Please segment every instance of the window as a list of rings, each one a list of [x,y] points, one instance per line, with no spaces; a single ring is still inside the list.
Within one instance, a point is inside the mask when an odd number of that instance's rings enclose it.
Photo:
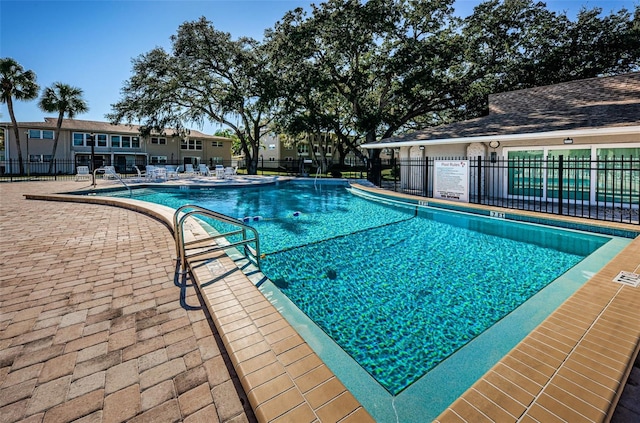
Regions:
[[[50,155],[38,155],[30,154],[29,157],[29,161],[32,163],[39,163],[48,162],[52,161],[52,156]]]
[[[95,134],[94,136],[96,144],[95,145],[95,146],[100,147],[107,147],[107,135],[105,134]]]
[[[84,140],[84,138],[85,134],[79,133],[75,133],[75,131],[72,135],[73,141],[73,146],[81,146],[85,145]]]
[[[303,155],[307,155],[309,152],[309,145],[307,144],[299,144],[297,148],[299,154]]]
[[[73,143],[74,146],[88,146],[88,142],[90,135],[91,134],[85,133],[78,133],[74,132],[72,135]]]
[[[131,138],[131,147],[134,148],[140,148],[140,138],[136,136]]]
[[[184,150],[202,150],[203,146],[202,147],[202,142],[201,140],[189,139],[183,139],[181,142],[181,149]]]
[[[122,136],[122,148],[131,148],[131,136]]]
[[[118,135],[111,135],[111,147],[114,148],[120,148],[121,146],[121,137]]]
[[[213,147],[223,147],[223,142],[221,141],[213,141],[211,145]]]
[[[598,167],[596,179],[596,196],[598,201],[607,201],[617,203],[630,203],[640,198],[640,174],[638,168],[640,153],[640,148],[605,148],[597,149]]]
[[[150,156],[150,164],[166,164],[167,162],[167,156]]]
[[[509,151],[507,156],[508,160],[508,191],[509,195],[542,197],[543,193],[543,160],[544,150],[528,150],[526,151]]]
[[[28,132],[28,137],[31,139],[44,139],[53,140],[54,138],[54,131],[52,130],[38,130],[30,129]]]
[[[151,139],[151,143],[154,144],[162,145],[166,145],[167,141],[166,138],[152,137]]]
[[[274,150],[276,149],[276,145],[274,144],[269,144],[268,149],[270,150]]]
[[[590,196],[590,173],[591,149],[559,149],[549,150],[547,158],[547,198],[559,198],[559,172],[558,167],[559,161],[559,157],[563,155],[563,184],[564,198],[583,200],[588,200]]]
[[[210,161],[212,164],[213,165],[218,164],[222,164],[223,162],[223,158],[221,157],[212,157],[210,160]]]

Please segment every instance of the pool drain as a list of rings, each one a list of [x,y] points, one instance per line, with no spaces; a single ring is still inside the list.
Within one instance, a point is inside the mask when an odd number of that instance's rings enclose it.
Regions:
[[[617,276],[612,281],[633,287],[638,287],[640,284],[640,274],[624,271],[620,271]]]

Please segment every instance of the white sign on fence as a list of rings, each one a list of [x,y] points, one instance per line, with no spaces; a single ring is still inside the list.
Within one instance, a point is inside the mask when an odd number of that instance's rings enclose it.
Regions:
[[[464,202],[469,202],[469,189],[468,185],[469,177],[469,160],[452,160],[448,161],[434,161],[434,198],[438,198]]]

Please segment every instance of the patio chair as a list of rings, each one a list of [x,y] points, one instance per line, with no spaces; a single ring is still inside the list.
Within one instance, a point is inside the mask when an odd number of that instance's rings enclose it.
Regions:
[[[204,176],[211,176],[211,173],[207,165],[203,164],[200,164],[198,170],[199,173]]]
[[[186,176],[195,176],[196,172],[193,166],[193,164],[185,164],[184,167],[184,172]]]
[[[149,165],[146,166],[145,178],[146,180],[150,180],[155,179],[155,166]]]
[[[230,179],[234,177],[237,173],[237,171],[235,167],[226,167],[224,170],[224,178],[226,179]]]
[[[178,177],[178,167],[176,166],[166,165],[168,166],[165,166],[166,171],[167,179],[177,179]]]
[[[91,174],[88,166],[77,166],[77,172],[75,177],[75,181],[86,180],[91,180]]]
[[[139,170],[141,169],[137,166],[134,166],[135,171],[136,169],[137,175],[137,181],[140,182],[144,179],[146,179],[146,171],[144,170]]]
[[[215,170],[215,177],[218,179],[224,179],[224,166],[222,165],[216,165]]]
[[[115,179],[117,178],[117,174],[114,166],[103,166],[104,174],[104,179]]]

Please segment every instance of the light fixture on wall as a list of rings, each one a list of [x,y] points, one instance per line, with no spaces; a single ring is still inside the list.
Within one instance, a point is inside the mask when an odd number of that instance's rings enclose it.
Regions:
[[[496,163],[497,161],[497,152],[494,150],[500,146],[500,142],[496,140],[489,142],[489,147],[490,147],[495,151],[491,151],[490,154],[490,159],[491,163]]]
[[[564,145],[565,144],[573,144],[573,139],[569,137],[568,137],[563,140]]]
[[[424,145],[420,145],[419,148],[422,152],[423,151],[425,150],[425,146]]]

